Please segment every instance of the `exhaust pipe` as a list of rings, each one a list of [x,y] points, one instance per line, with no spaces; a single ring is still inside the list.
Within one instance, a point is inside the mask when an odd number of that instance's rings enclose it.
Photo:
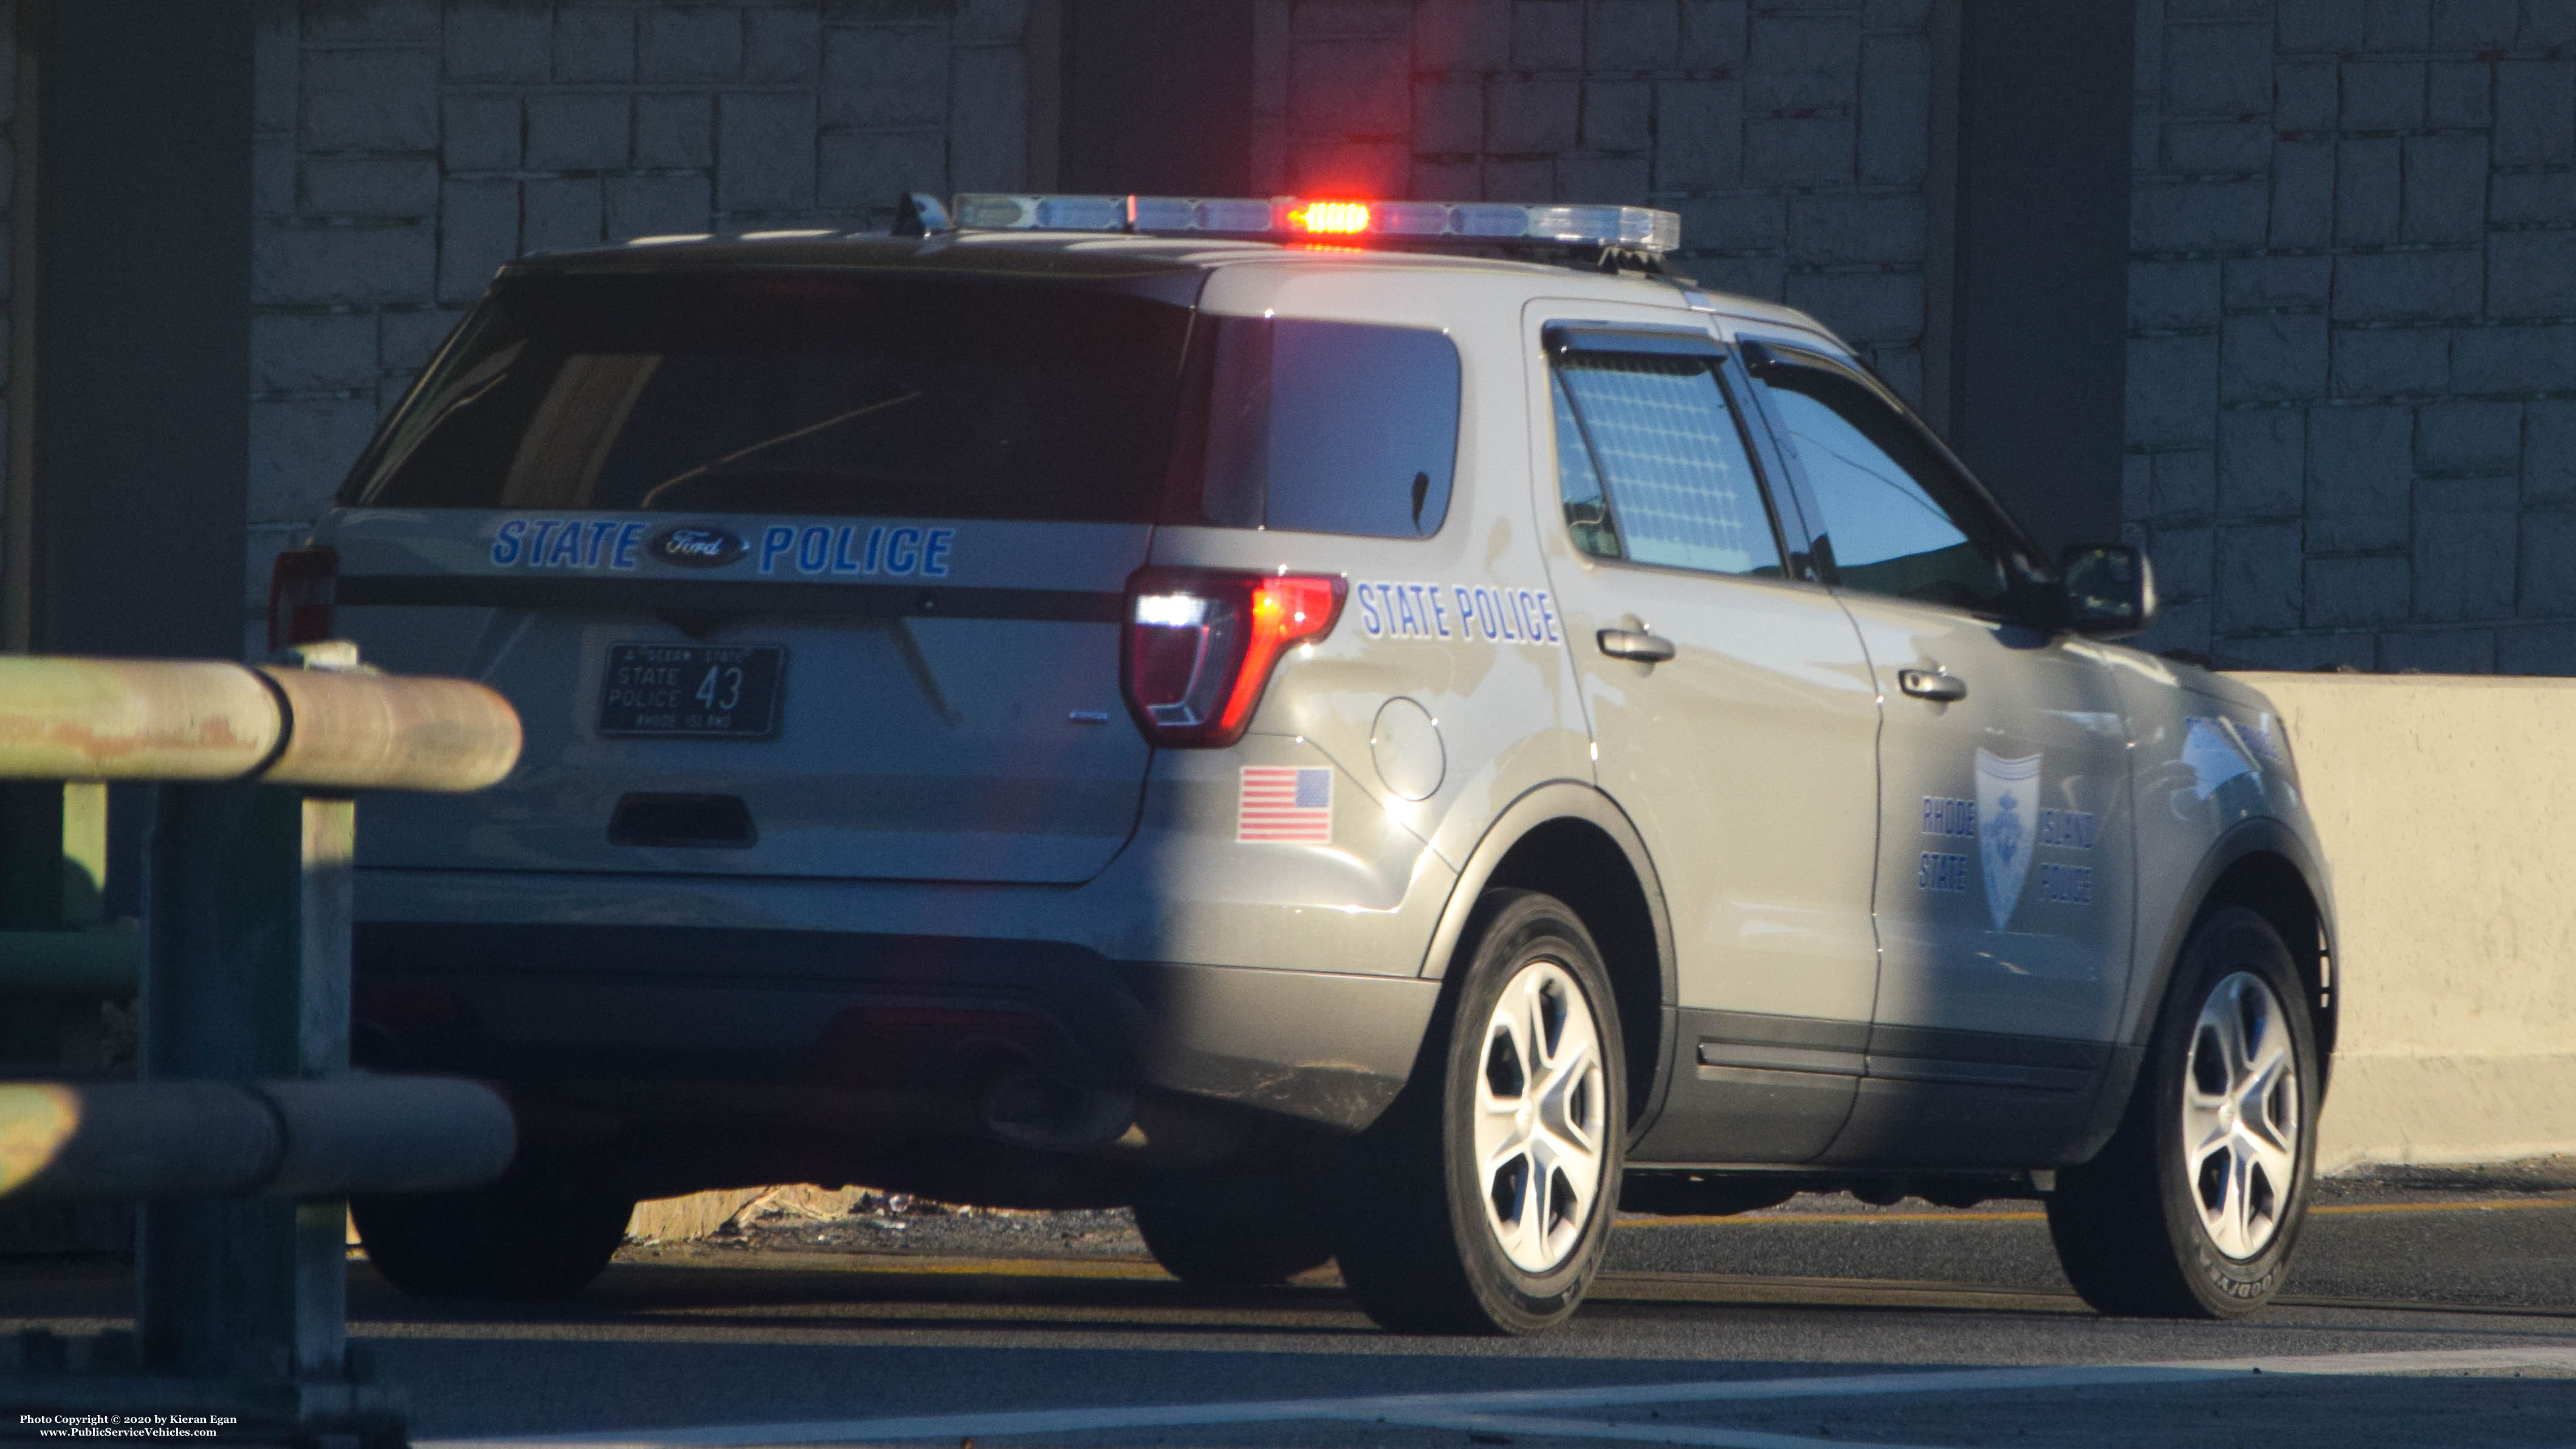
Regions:
[[[1004,1077],[987,1096],[983,1117],[985,1129],[999,1140],[1034,1149],[1061,1152],[1104,1146],[1126,1135],[1135,1122],[1135,1101],[1130,1093],[1025,1069]]]

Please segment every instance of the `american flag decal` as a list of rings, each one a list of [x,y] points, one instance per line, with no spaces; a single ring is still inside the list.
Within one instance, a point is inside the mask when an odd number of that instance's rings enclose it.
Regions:
[[[1247,843],[1331,844],[1332,774],[1330,768],[1262,766],[1243,766],[1240,775],[1237,841]]]

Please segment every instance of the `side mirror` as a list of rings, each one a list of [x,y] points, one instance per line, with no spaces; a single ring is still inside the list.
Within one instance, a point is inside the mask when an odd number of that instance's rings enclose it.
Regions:
[[[2077,633],[2100,639],[2126,638],[2144,631],[2153,621],[2159,608],[2151,564],[2141,550],[2127,544],[2069,545],[2060,556],[2065,600],[2064,626]]]

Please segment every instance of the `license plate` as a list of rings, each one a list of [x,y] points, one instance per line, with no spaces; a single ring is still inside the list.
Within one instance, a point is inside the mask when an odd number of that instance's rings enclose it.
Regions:
[[[785,650],[782,646],[691,646],[649,644],[613,644],[608,653],[598,730],[604,735],[729,738],[761,738],[775,733]]]

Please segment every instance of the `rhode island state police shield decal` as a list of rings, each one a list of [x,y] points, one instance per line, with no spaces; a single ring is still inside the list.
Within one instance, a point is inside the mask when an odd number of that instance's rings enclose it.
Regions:
[[[2042,755],[2006,760],[1980,748],[1976,761],[1979,844],[1985,892],[1996,931],[2007,930],[2028,875],[2033,845],[2033,823],[2041,779]]]

